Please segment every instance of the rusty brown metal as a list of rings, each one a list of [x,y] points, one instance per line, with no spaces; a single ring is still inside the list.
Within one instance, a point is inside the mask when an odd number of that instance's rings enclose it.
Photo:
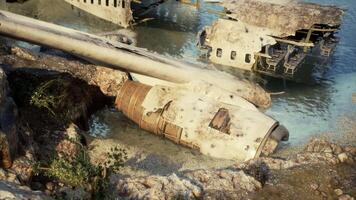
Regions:
[[[268,153],[274,150],[283,135],[284,134],[277,135],[273,132],[279,124],[275,120],[262,114],[256,109],[239,107],[238,105],[227,104],[218,102],[189,90],[192,88],[185,86],[177,86],[173,87],[156,85],[154,86],[149,86],[139,82],[130,81],[126,81],[118,92],[117,98],[115,104],[117,109],[123,112],[125,116],[134,121],[141,128],[149,132],[172,141],[177,144],[199,150],[201,153],[215,157],[221,158],[245,160],[258,157],[269,138],[271,134],[276,135],[274,143],[269,142],[268,151],[264,150],[263,153]]]
[[[0,148],[0,162],[1,160],[0,166],[6,169],[11,168],[13,162],[10,151],[8,143],[6,140],[6,138],[5,138],[1,141]]]
[[[216,114],[212,120],[209,125],[209,127],[211,127],[224,133],[229,134],[230,132],[230,128],[231,122],[230,124],[231,119],[229,115],[229,111],[228,110],[224,108],[220,108],[218,112]]]
[[[120,90],[120,91],[117,96],[116,101],[115,103],[117,108],[122,111],[125,115],[136,123],[140,125],[140,127],[142,126],[143,112],[143,107],[141,106],[147,94],[151,88],[150,86],[136,82],[132,81],[126,81]]]
[[[169,107],[169,102],[164,108],[160,108],[155,112],[149,112],[145,114],[142,104],[152,87],[138,82],[130,81],[126,81],[118,93],[115,103],[117,109],[123,112],[128,118],[132,120],[139,125],[139,127],[145,130],[155,134],[166,138],[174,142],[191,148],[198,149],[197,145],[187,142],[181,140],[181,136],[183,131],[183,128],[164,120],[162,116],[163,112]]]

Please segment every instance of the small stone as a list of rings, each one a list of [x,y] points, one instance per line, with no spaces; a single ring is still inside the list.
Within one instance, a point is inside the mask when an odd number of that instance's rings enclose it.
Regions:
[[[309,186],[314,190],[317,190],[319,187],[319,185],[315,183],[313,183]]]
[[[353,155],[356,155],[356,147],[351,146],[347,146],[346,148],[345,146],[345,151]]]
[[[342,153],[342,148],[341,147],[337,145],[334,145],[332,146],[334,154],[338,155],[338,154]]]
[[[340,153],[342,154],[338,154],[338,157],[339,159],[342,163],[347,161],[348,159],[348,155],[345,153]]]
[[[55,186],[54,185],[52,182],[48,182],[47,184],[46,182],[46,187],[49,191],[53,191]]]
[[[331,147],[329,146],[327,147],[325,147],[323,151],[325,153],[332,153],[333,152]]]
[[[334,191],[337,196],[339,196],[343,194],[343,191],[340,189],[335,189]]]
[[[12,173],[9,173],[7,177],[7,181],[8,181],[12,183],[19,183],[19,182],[16,175]]]
[[[0,180],[5,180],[7,176],[7,172],[4,170],[0,168]]]
[[[40,182],[33,182],[31,185],[31,189],[34,190],[40,190],[44,187],[43,186]]]
[[[325,153],[325,156],[328,158],[332,158],[333,156],[333,154],[331,153]]]
[[[223,171],[222,170],[219,174],[220,179],[221,178],[228,179],[230,177],[228,173]]]
[[[155,186],[156,183],[157,182],[149,178],[148,177],[145,181],[144,179],[143,185],[148,188],[151,188]]]
[[[49,196],[53,193],[49,190],[47,189],[43,192],[47,195]]]
[[[354,200],[354,198],[349,195],[345,194],[344,194],[340,196],[339,196],[338,200]]]

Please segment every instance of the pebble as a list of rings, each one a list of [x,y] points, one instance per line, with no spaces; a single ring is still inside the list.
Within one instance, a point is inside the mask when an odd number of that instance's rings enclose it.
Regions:
[[[53,191],[54,189],[54,184],[52,182],[48,182],[47,184],[46,182],[46,187],[49,191]]]
[[[349,195],[345,194],[344,194],[340,196],[339,196],[338,200],[354,200],[354,198]]]
[[[317,190],[319,187],[319,185],[315,183],[313,183],[309,186],[314,190]]]
[[[44,192],[45,194],[50,196],[52,193],[50,190],[46,189]]]
[[[19,180],[18,180],[16,175],[12,173],[9,173],[7,177],[7,181],[12,182],[10,183],[20,184]]]
[[[40,182],[33,182],[31,185],[31,189],[36,190],[40,190],[44,187],[43,186]]]
[[[148,188],[152,188],[157,184],[156,181],[150,179],[146,179],[143,183],[144,186]]]
[[[340,189],[335,189],[334,191],[337,196],[339,196],[343,194],[343,191]]]
[[[348,155],[345,153],[340,153],[342,154],[338,154],[338,159],[342,162],[346,162],[348,159]]]
[[[5,180],[7,176],[7,175],[6,171],[0,168],[0,180]]]

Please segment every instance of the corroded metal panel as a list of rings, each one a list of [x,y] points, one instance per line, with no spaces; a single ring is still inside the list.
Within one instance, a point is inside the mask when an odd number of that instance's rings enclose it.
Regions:
[[[119,25],[123,27],[128,27],[133,20],[132,13],[130,5],[131,4],[131,0],[64,0],[67,2],[71,4],[76,7],[81,9],[96,16],[111,22]]]
[[[229,66],[237,66],[242,69],[251,70],[253,65],[255,62],[254,56],[256,53],[260,52],[262,47],[266,45],[272,45],[276,43],[276,41],[273,37],[269,36],[272,35],[273,31],[268,29],[250,25],[240,21],[235,21],[224,19],[219,19],[210,27],[205,29],[206,31],[206,37],[204,45],[210,46],[212,48],[209,58],[212,62]]]
[[[164,137],[176,143],[198,150],[204,154],[219,158],[234,159],[242,161],[257,157],[261,154],[262,150],[269,139],[273,129],[278,126],[278,122],[262,113],[249,103],[235,96],[232,102],[231,95],[226,100],[212,85],[202,92],[196,92],[197,88],[201,88],[202,82],[191,83],[173,87],[155,85],[157,86],[150,87],[140,83],[128,81],[120,90],[116,101],[116,107],[120,110],[127,116],[135,121],[142,128],[157,135]],[[131,113],[131,108],[137,113]]]
[[[331,27],[340,25],[344,11],[338,7],[332,6],[327,6],[288,0],[274,0],[270,1],[262,0],[223,0],[222,5],[232,13],[227,15],[234,19],[239,20],[252,25],[269,28],[274,31],[273,35],[276,36],[283,37],[291,35],[295,35],[296,30],[309,29],[316,24],[323,24],[331,26]]]

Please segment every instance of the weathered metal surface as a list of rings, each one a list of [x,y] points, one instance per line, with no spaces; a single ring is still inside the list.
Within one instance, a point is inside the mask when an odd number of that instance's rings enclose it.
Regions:
[[[131,8],[131,0],[64,0],[72,5],[85,11],[101,18],[119,25],[123,27],[129,27],[133,20]]]
[[[327,6],[301,2],[291,1],[290,0],[286,1],[278,0],[280,1],[250,0],[223,0],[222,5],[232,13],[227,15],[228,16],[234,19],[242,21],[251,25],[268,28],[273,31],[273,36],[283,37],[295,34],[297,30],[305,29],[309,29],[316,24],[324,24],[332,27],[340,25],[344,11],[338,7],[332,6]]]
[[[269,35],[273,33],[268,29],[263,28],[252,25],[250,25],[240,21],[235,21],[224,19],[218,19],[212,26],[205,29],[206,33],[206,38],[203,44],[211,47],[211,50],[209,58],[212,62],[229,66],[237,66],[242,69],[250,70],[255,62],[254,54],[260,52],[262,47],[268,45],[272,45],[276,43],[275,39]],[[246,57],[250,57],[247,61]]]
[[[339,28],[344,11],[336,7],[296,2],[292,0],[274,0],[270,1],[262,0],[227,0],[222,3],[227,9],[226,19],[219,19],[210,27],[205,27],[198,35],[198,45],[203,49],[208,50],[207,55],[212,62],[219,64],[236,67],[246,70],[255,71],[265,74],[284,78],[288,77],[292,78],[299,68],[308,59],[308,55],[314,54],[313,56],[322,60],[331,54],[337,43],[334,34]],[[320,52],[316,51],[320,48]]]
[[[188,83],[196,80],[201,81],[210,86],[214,86],[224,94],[241,97],[264,109],[271,105],[271,100],[269,94],[264,91],[261,87],[246,80],[237,78],[226,73],[215,70],[211,70],[203,69],[205,66],[196,65],[175,60],[175,59],[149,52],[143,49],[120,43],[113,42],[100,37],[60,26],[3,11],[0,11],[0,34],[6,36],[19,39],[26,41],[59,49],[94,62],[98,64],[116,69],[120,69],[168,81],[174,83]],[[198,92],[204,92],[203,89]]]
[[[168,139],[174,142],[194,149],[198,149],[201,153],[219,158],[234,159],[241,161],[247,160],[259,156],[262,152],[266,153],[274,150],[276,146],[266,146],[269,150],[264,150],[265,145],[275,129],[278,125],[278,122],[257,110],[247,106],[249,102],[234,104],[223,103],[211,93],[217,93],[217,91],[212,90],[209,96],[197,93],[195,84],[199,85],[202,83],[194,83],[186,84],[174,87],[162,86],[158,86],[151,87],[140,83],[128,81],[124,85],[120,91],[116,101],[116,107],[124,113],[128,117],[138,124],[142,128],[148,131]],[[278,143],[281,140],[272,140]],[[219,93],[215,96],[219,97]],[[245,100],[240,99],[240,102]]]

